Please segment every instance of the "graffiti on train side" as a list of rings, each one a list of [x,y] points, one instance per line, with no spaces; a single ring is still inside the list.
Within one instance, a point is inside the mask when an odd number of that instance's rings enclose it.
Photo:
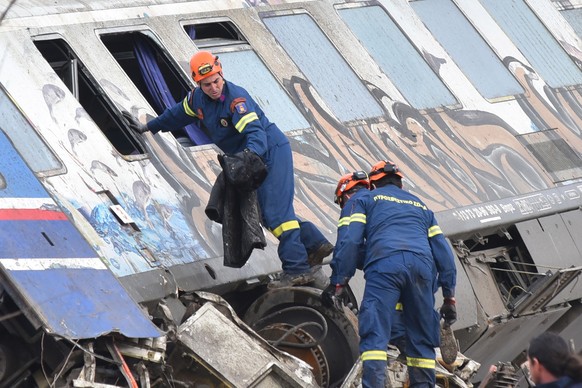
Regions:
[[[304,79],[295,77],[286,81],[285,86],[298,106],[302,107],[313,128],[289,133],[293,149],[297,181],[295,206],[299,216],[312,221],[329,233],[334,234],[339,210],[331,198],[337,176],[358,169],[369,169],[371,163],[387,157],[400,165],[406,176],[405,185],[437,211],[533,192],[553,186],[552,177],[518,139],[525,128],[541,129],[554,128],[576,149],[582,149],[582,94],[578,89],[552,89],[536,81],[536,73],[511,59],[505,61],[527,91],[512,102],[524,111],[524,128],[514,128],[500,116],[483,110],[445,109],[419,111],[402,102],[394,101],[380,89],[371,84],[366,85],[378,101],[383,102],[384,116],[342,124],[319,103],[310,83]],[[219,256],[222,251],[221,228],[207,218],[204,211],[213,184],[220,170],[216,157],[217,149],[211,146],[183,149],[164,137],[146,134],[144,143],[151,162],[139,162],[141,168],[133,171],[140,178],[127,187],[115,184],[127,210],[140,228],[141,236],[116,240],[126,242],[121,246],[113,246],[106,235],[120,226],[103,205],[94,204],[92,209],[86,209],[87,203],[78,203],[78,209],[96,229],[111,251],[105,257],[115,257],[127,263],[111,263],[121,273],[126,274],[143,268],[125,268],[136,264],[132,257],[143,253],[131,247],[133,238],[139,240],[143,246],[155,251],[157,257],[174,263]],[[103,187],[111,187],[116,175],[126,175],[100,160],[84,161],[77,156],[76,147],[88,141],[87,136],[73,127],[69,131],[70,148],[81,169],[90,176],[97,171],[112,180]],[[53,117],[63,96],[53,84],[44,88],[47,106]],[[176,201],[159,202],[155,187],[158,181],[159,176],[175,191]],[[153,224],[164,226],[152,229]],[[183,254],[175,254],[179,247]],[[75,204],[75,198],[67,198]]]

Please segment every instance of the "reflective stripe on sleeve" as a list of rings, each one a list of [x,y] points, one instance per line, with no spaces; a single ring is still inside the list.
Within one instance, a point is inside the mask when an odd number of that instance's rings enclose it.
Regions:
[[[434,359],[430,359],[418,358],[407,357],[407,366],[409,367],[413,367],[429,369],[435,369],[435,361]]]
[[[340,227],[349,225],[350,217],[342,217],[344,218],[340,218],[338,222],[338,227]]]
[[[369,350],[371,351],[366,351],[361,354],[361,360],[364,361],[374,360],[387,361],[387,353],[386,351],[378,350]]]
[[[366,215],[362,213],[355,213],[351,215],[352,216],[348,216],[341,218],[338,222],[338,227],[347,226],[352,222],[360,222],[364,224],[366,224]]]
[[[366,224],[366,215],[362,213],[355,213],[350,216],[350,223],[353,222],[360,222],[364,224]]]
[[[281,224],[279,226],[272,230],[272,234],[276,237],[279,238],[284,232],[295,229],[299,229],[300,228],[299,223],[297,220],[291,220],[293,221],[288,221]]]
[[[442,231],[440,227],[441,226],[435,225],[428,229],[428,237],[430,238],[436,236],[434,235],[442,234]]]
[[[188,98],[186,97],[183,101],[183,107],[186,114],[193,117],[197,117],[196,113],[191,109],[188,102]]]
[[[251,112],[247,114],[243,116],[242,116],[235,126],[238,132],[243,132],[247,124],[253,121],[258,120],[258,116],[255,112]]]

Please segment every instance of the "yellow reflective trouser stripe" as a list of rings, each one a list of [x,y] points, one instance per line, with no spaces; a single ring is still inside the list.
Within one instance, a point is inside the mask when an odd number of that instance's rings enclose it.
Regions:
[[[193,117],[197,117],[196,113],[191,109],[188,103],[188,98],[186,97],[183,101],[183,107],[186,114]]]
[[[344,218],[340,218],[338,222],[338,227],[350,225],[349,224],[350,217],[342,217]]]
[[[250,112],[239,120],[235,126],[238,132],[242,132],[245,128],[248,123],[258,119],[258,115],[254,112]]]
[[[428,236],[429,238],[434,236],[438,234],[442,234],[442,232],[441,228],[437,225],[430,227],[428,231]]]
[[[435,360],[433,359],[415,358],[407,357],[407,366],[412,367],[422,368],[429,369],[435,369]]]
[[[369,351],[366,351],[361,354],[361,360],[364,361],[374,360],[387,361],[387,353],[386,351],[378,350],[373,350]]]
[[[394,308],[398,311],[403,311],[403,307],[402,303],[398,302],[396,305],[396,308]]]
[[[297,220],[291,220],[293,221],[288,221],[283,223],[274,229],[272,231],[273,235],[278,238],[285,232],[291,230],[300,228],[299,223]]]

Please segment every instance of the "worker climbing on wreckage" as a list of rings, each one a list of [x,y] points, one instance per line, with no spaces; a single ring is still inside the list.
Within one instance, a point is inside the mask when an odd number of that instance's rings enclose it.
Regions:
[[[334,202],[340,206],[340,214],[337,231],[337,242],[342,241],[348,233],[350,222],[361,222],[360,216],[356,215],[351,219],[352,214],[353,204],[360,196],[365,194],[370,188],[370,183],[367,172],[359,170],[342,176],[339,180],[334,193]],[[399,350],[402,356],[405,354],[405,335],[406,333],[402,318],[402,303],[397,303],[392,322],[390,343],[396,346]],[[348,306],[350,302],[348,293],[345,287],[341,286],[336,290],[336,285],[331,282],[322,295],[323,303],[329,307],[335,307],[341,310],[341,303]],[[363,270],[365,255],[365,244],[362,244],[358,252],[357,269]],[[336,244],[336,249],[340,245]]]
[[[218,57],[207,51],[199,51],[193,55],[190,61],[191,74],[198,87],[191,91],[183,101],[164,111],[161,115],[145,124],[141,123],[128,112],[122,112],[129,126],[138,133],[149,131],[153,133],[177,130],[193,122],[197,123],[220,149],[228,155],[244,155],[246,159],[255,160],[259,159],[266,165],[267,175],[256,191],[264,225],[279,239],[278,254],[282,264],[283,273],[280,280],[270,282],[269,287],[283,287],[315,283],[327,282],[320,265],[323,259],[333,251],[333,246],[311,222],[300,221],[296,215],[293,207],[294,187],[294,179],[292,153],[289,141],[280,129],[274,123],[270,122],[262,110],[245,89],[225,79],[221,63]]]
[[[453,254],[431,210],[417,197],[401,188],[403,175],[395,164],[389,161],[380,161],[373,166],[369,174],[372,191],[363,190],[350,204],[346,233],[336,244],[331,264],[332,272],[330,284],[322,294],[322,303],[341,295],[355,271],[362,243],[366,246],[363,266],[366,282],[359,318],[360,350],[363,366],[362,387],[384,387],[386,377],[387,347],[390,338],[396,304],[401,301],[404,306],[403,315],[406,332],[406,360],[411,387],[434,387],[436,382],[435,369],[435,347],[439,346],[439,322],[441,316],[449,326],[457,319],[455,303],[456,270]],[[439,315],[434,309],[435,300],[434,293],[437,284],[441,285],[444,299]]]

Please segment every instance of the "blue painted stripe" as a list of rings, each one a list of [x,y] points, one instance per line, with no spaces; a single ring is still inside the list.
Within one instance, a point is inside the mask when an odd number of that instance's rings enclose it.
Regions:
[[[42,312],[40,318],[50,330],[69,338],[94,338],[111,331],[118,331],[131,338],[152,337],[157,337],[161,334],[155,326],[146,319],[143,312],[127,293],[121,285],[111,274],[110,270],[74,269],[48,269],[41,271],[10,271],[10,275],[16,282],[17,288],[30,299],[35,307],[35,312]]]
[[[120,332],[129,338],[158,337],[161,333],[108,269],[98,269],[98,255],[71,222],[62,216],[54,202],[36,177],[20,157],[0,129],[0,170],[1,178],[0,201],[4,209],[0,223],[0,260],[0,269],[7,280],[3,286],[14,298],[21,309],[38,318],[47,331],[71,338],[95,338],[110,332]],[[51,211],[45,211],[45,204],[40,205],[34,198],[46,198]],[[54,268],[69,265],[74,268]]]
[[[32,220],[30,221],[0,221],[0,234],[2,238],[0,246],[0,257],[7,258],[64,258],[71,257],[75,258],[92,257],[98,256],[92,248],[69,221],[44,221]]]

